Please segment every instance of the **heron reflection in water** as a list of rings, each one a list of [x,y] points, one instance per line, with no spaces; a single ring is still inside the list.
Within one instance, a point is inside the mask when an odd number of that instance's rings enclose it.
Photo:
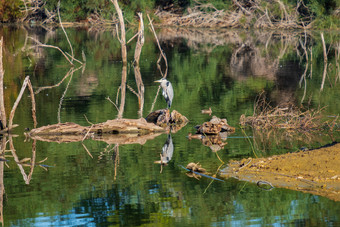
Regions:
[[[153,163],[161,164],[161,173],[162,171],[162,166],[168,164],[172,158],[174,149],[172,139],[171,134],[169,134],[165,143],[162,149],[162,153],[160,155],[160,161],[156,161]]]
[[[173,88],[171,82],[163,78],[161,79],[154,82],[156,82],[160,83],[160,87],[161,85],[163,92],[162,90],[162,95],[163,95],[167,103],[168,110],[169,109],[170,109],[172,102],[174,94]]]

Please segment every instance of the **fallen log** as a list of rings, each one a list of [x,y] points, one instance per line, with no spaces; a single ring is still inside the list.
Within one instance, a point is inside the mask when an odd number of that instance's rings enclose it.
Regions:
[[[163,133],[151,133],[143,135],[141,135],[134,133],[130,134],[126,133],[122,134],[100,134],[102,135],[89,134],[88,136],[84,137],[84,135],[57,135],[53,134],[37,135],[30,135],[30,139],[37,140],[47,142],[67,143],[74,142],[79,142],[84,140],[85,139],[90,139],[105,142],[108,144],[118,144],[122,145],[127,144],[139,144],[143,145],[144,144],[149,140],[151,140],[158,136],[162,134]]]
[[[94,124],[90,126],[81,126],[75,123],[70,122],[62,123],[51,125],[44,126],[36,129],[32,129],[28,134],[29,136],[46,135],[79,135],[94,134],[98,135],[105,134],[116,134],[133,133],[141,135],[146,134],[153,132],[164,132],[164,129],[154,124],[146,122],[142,117],[141,119],[119,119],[109,120],[103,123]]]
[[[336,144],[336,145],[308,151],[302,151],[295,153],[290,153],[266,158],[246,159],[238,161],[231,161],[226,169],[222,170],[221,176],[227,178],[232,177],[244,181],[254,182],[258,184],[261,182],[269,182],[272,186],[294,190],[317,195],[323,196],[336,201],[340,201],[340,159],[339,155],[340,151],[340,143]]]
[[[75,142],[90,138],[96,140],[104,141],[110,144],[128,144],[135,143],[144,144],[147,140],[152,139],[161,134],[168,131],[170,126],[172,132],[178,131],[182,127],[188,122],[187,118],[174,110],[170,115],[168,108],[163,110],[159,110],[152,113],[147,117],[147,120],[143,118],[137,119],[119,119],[109,120],[103,123],[93,124],[90,126],[83,126],[70,122],[49,125],[34,129],[27,133],[25,133],[29,138],[50,142]]]

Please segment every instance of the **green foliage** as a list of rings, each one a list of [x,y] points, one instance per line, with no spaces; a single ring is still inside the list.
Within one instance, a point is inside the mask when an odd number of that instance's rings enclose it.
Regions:
[[[3,1],[0,1],[0,22],[13,22],[20,18],[22,15],[21,11],[20,13],[20,8],[22,4],[22,1],[18,0],[7,0]]]
[[[153,9],[155,4],[153,0],[140,0],[142,1],[134,0],[126,0],[119,6],[122,8],[124,15],[126,21],[127,19],[128,23],[137,24],[137,18],[136,16],[137,12],[150,13],[151,13]]]
[[[310,1],[306,1],[306,5],[309,9],[311,12],[313,19],[315,19],[314,23],[314,27],[317,28],[338,29],[340,28],[340,21],[338,16],[333,15],[333,12],[340,7],[340,2],[335,0],[312,0]]]
[[[61,16],[63,21],[81,21],[85,20],[93,13],[98,13],[105,19],[110,19],[110,17],[114,12],[114,8],[111,2],[107,0],[68,0],[64,1],[61,1],[60,10]],[[50,10],[56,10],[58,2],[58,0],[47,1],[46,7]]]
[[[61,2],[60,10],[63,20],[68,21],[80,21],[85,20],[93,13],[97,13],[105,19],[112,19],[112,15],[116,13],[113,5],[110,0],[98,0],[100,1],[92,0],[67,0]],[[123,12],[125,19],[129,22],[135,22],[135,16],[137,12],[151,12],[154,7],[154,1],[150,0],[143,0],[139,1],[129,0],[119,1],[119,4]],[[58,0],[52,0],[47,2],[46,7],[52,10],[56,9]]]

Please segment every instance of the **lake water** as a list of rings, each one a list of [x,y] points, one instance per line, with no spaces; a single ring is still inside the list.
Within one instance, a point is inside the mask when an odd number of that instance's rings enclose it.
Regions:
[[[328,52],[328,67],[323,81],[324,59],[320,32],[289,31],[214,30],[172,29],[157,29],[157,34],[168,61],[168,76],[174,89],[173,109],[178,111],[189,119],[189,123],[179,131],[171,134],[173,152],[167,165],[163,166],[154,162],[159,160],[164,145],[169,142],[169,135],[162,134],[141,144],[113,144],[88,139],[83,142],[62,143],[33,140],[25,137],[24,131],[34,128],[31,111],[31,99],[26,91],[15,113],[14,124],[20,124],[13,131],[13,136],[2,137],[2,143],[7,141],[5,154],[0,163],[1,221],[4,226],[72,226],[82,225],[169,226],[240,226],[251,225],[340,226],[340,203],[320,196],[278,188],[268,191],[261,189],[255,184],[219,177],[220,171],[224,169],[229,161],[258,156],[263,157],[297,151],[304,147],[312,149],[339,141],[339,134],[322,133],[312,136],[299,133],[292,138],[271,136],[264,138],[249,129],[242,132],[238,126],[241,114],[252,115],[256,98],[262,91],[273,106],[289,103],[311,109],[323,108],[324,114],[331,119],[340,114],[340,81],[339,66],[340,32],[323,32]],[[45,47],[35,47],[31,37],[45,44],[57,46],[66,52],[71,53],[67,40],[61,28],[52,28],[7,26],[0,28],[0,35],[4,38],[3,60],[5,73],[4,82],[4,98],[7,117],[18,95],[25,77],[29,75],[35,91],[38,127],[59,122],[74,122],[85,126],[116,118],[119,112],[107,97],[120,106],[120,91],[122,68],[120,45],[112,29],[66,28],[76,58],[83,61],[82,52],[86,57],[86,64],[81,69],[77,62],[73,69],[63,55],[56,49]],[[135,39],[128,44],[127,84],[123,118],[147,117],[150,111],[165,108],[166,104],[161,94],[157,95],[158,85],[153,81],[162,78],[157,63],[160,53],[153,34],[147,29],[140,62],[140,70],[144,87],[144,108],[140,113],[133,63]],[[188,140],[187,135],[195,132],[194,126],[210,120],[212,116],[200,112],[210,107],[214,116],[227,119],[229,124],[236,128],[236,132],[227,136],[226,145],[216,152],[196,139]],[[188,176],[184,167],[191,162],[200,163],[210,176],[215,175],[221,181],[206,177],[197,178]],[[127,31],[128,40],[136,32],[133,28]],[[53,86],[40,90],[43,86]],[[163,73],[165,64],[161,63]],[[255,151],[250,147],[255,144]],[[24,158],[32,158],[25,162]]]

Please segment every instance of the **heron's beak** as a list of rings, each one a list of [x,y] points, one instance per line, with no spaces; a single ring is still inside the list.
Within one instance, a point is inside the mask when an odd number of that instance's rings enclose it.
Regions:
[[[161,83],[161,80],[155,80],[157,81],[153,81],[156,82]]]

